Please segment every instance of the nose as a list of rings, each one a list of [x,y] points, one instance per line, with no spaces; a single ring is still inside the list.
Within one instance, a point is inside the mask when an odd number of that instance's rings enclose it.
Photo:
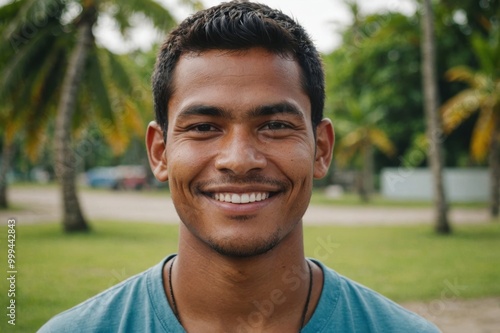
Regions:
[[[264,154],[259,149],[259,145],[258,141],[249,131],[239,128],[241,129],[235,129],[226,134],[222,139],[220,149],[215,162],[215,167],[221,171],[228,171],[236,175],[244,175],[250,171],[264,169],[267,164],[267,160]]]

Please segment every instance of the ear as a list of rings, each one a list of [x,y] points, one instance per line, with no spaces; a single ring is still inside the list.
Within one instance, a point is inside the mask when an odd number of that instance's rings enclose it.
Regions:
[[[332,123],[330,119],[324,118],[316,128],[316,151],[314,165],[314,170],[313,175],[315,179],[323,178],[327,174],[332,158],[333,149],[335,140],[335,136],[333,127]]]
[[[146,144],[149,162],[152,171],[157,180],[164,182],[168,180],[167,163],[166,151],[166,147],[163,136],[163,132],[160,126],[154,121],[149,123],[146,134]]]

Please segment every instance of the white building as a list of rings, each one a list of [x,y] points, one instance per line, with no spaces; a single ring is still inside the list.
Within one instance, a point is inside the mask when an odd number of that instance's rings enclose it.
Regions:
[[[392,199],[411,200],[420,200],[431,201],[433,197],[432,190],[432,176],[430,170],[426,168],[409,168],[401,167],[399,168],[383,168],[381,175],[381,192],[384,197]],[[490,187],[489,184],[489,171],[484,168],[471,168],[469,169],[457,168],[451,169],[444,169],[444,182],[446,197],[449,202],[485,202],[489,200]]]

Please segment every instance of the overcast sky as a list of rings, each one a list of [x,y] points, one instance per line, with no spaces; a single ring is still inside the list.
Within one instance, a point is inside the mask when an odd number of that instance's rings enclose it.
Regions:
[[[352,18],[342,0],[261,0],[260,2],[281,10],[296,19],[310,34],[321,52],[329,52],[339,45],[340,37],[336,31],[338,27],[347,25]],[[152,42],[157,36],[142,22],[137,22],[140,27],[131,32],[131,38],[127,41],[123,41],[112,25],[110,21],[102,20],[96,31],[98,42],[116,52],[122,52],[138,46],[145,50],[149,49]],[[410,16],[416,9],[416,0],[358,0],[362,13],[369,13],[387,11],[398,11]],[[180,21],[192,13],[173,4],[177,4],[178,0],[160,0]],[[219,0],[202,0],[206,7],[216,5],[222,1]]]

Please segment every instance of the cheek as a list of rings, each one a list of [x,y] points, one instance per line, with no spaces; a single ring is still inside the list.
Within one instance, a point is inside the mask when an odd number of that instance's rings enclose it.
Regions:
[[[175,178],[178,175],[189,175],[196,172],[200,169],[206,168],[209,158],[209,149],[196,149],[188,144],[180,144],[171,147],[167,147],[167,157],[168,169],[172,172],[171,176]]]
[[[181,198],[190,196],[190,187],[193,181],[197,176],[197,175],[208,167],[206,158],[200,151],[191,149],[188,145],[178,145],[180,146],[167,147],[167,164],[169,179],[169,185],[172,199],[179,199],[180,202],[185,201]]]
[[[199,177],[199,175],[209,169],[210,165],[210,159],[199,150],[192,149],[189,145],[176,145],[169,148],[167,154],[168,161],[169,183],[170,194],[176,210],[182,221],[189,224],[199,219],[200,214],[204,214],[206,202],[198,199],[193,190],[193,184]]]
[[[291,180],[295,182],[302,178],[303,182],[307,179],[312,178],[314,154],[313,150],[305,144],[301,145],[297,145],[288,148],[284,147],[275,151],[272,158],[278,161],[279,167],[285,175],[287,175]]]

